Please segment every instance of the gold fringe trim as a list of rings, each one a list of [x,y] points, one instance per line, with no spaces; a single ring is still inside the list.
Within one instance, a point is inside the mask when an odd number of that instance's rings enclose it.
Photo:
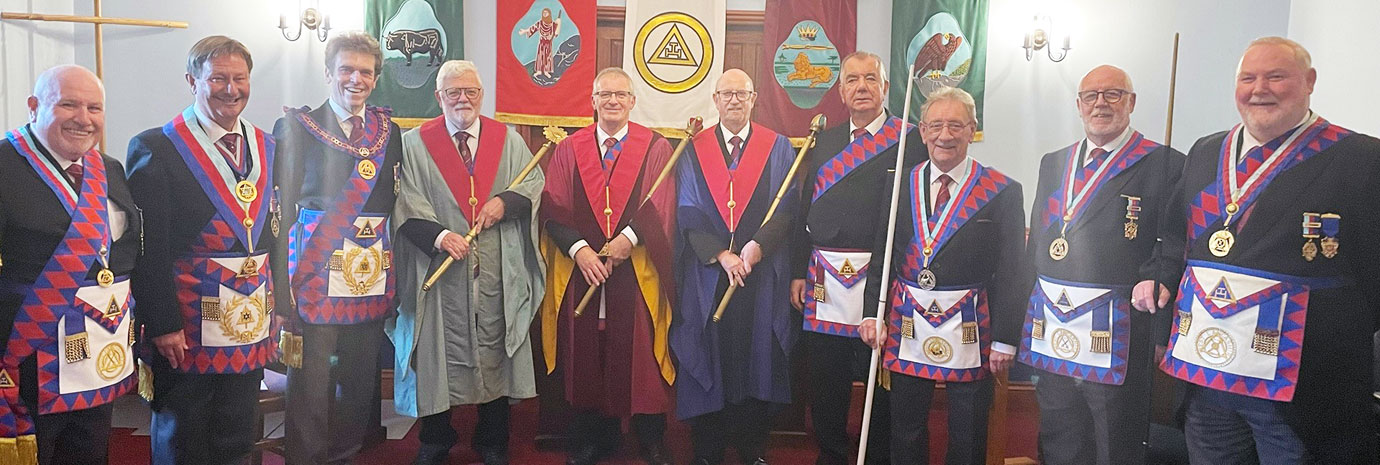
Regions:
[[[1275,330],[1263,329],[1256,329],[1252,339],[1251,348],[1258,353],[1271,356],[1277,356],[1280,336],[1280,332]]]
[[[279,350],[280,349],[281,360],[286,366],[297,369],[302,367],[303,356],[302,352],[303,348],[303,344],[302,337],[294,334],[283,328],[280,332]]]
[[[200,312],[203,320],[218,321],[221,319],[220,304],[220,299],[217,297],[201,297]]]
[[[1111,353],[1111,331],[1091,331],[1091,352],[1096,353]]]
[[[1044,332],[1045,334],[1044,325],[1044,319],[1033,319],[1032,326],[1032,338],[1038,340],[1044,340]]]
[[[89,351],[87,334],[83,332],[78,334],[66,336],[64,342],[64,353],[66,362],[70,364],[79,362],[89,358]]]
[[[1179,321],[1178,332],[1180,336],[1184,337],[1188,336],[1192,320],[1192,314],[1188,312],[1179,312]]]
[[[970,344],[978,342],[978,326],[976,322],[963,322],[961,326],[962,332],[962,344]]]
[[[508,124],[512,124],[538,126],[583,127],[588,126],[594,123],[594,116],[558,116],[536,115],[516,113],[496,112],[494,116],[495,119]]]
[[[154,375],[146,362],[138,361],[138,380],[137,391],[140,397],[149,402],[154,401]]]
[[[0,464],[29,465],[37,465],[38,461],[37,456],[37,444],[35,435],[23,435],[16,438],[0,438]]]

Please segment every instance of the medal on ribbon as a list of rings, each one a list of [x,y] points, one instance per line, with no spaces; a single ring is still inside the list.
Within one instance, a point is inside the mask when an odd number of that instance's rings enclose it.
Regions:
[[[915,230],[921,234],[922,269],[917,278],[917,286],[924,290],[933,290],[937,285],[937,277],[929,266],[934,255],[941,246],[940,241],[950,235],[944,234],[953,228],[955,213],[971,187],[972,181],[977,174],[978,168],[977,162],[973,160],[965,160],[969,165],[968,172],[959,184],[959,194],[951,198],[940,212],[931,211],[927,188],[920,188],[929,185],[928,176],[931,165],[928,161],[912,172],[912,195],[914,204],[920,206],[921,215],[914,215],[914,221],[918,224]]]
[[[1321,226],[1320,219],[1320,214],[1312,212],[1304,212],[1302,215],[1302,237],[1306,239],[1301,252],[1305,261],[1311,261],[1315,259],[1319,250],[1317,245],[1313,240],[1320,237],[1320,230]]]
[[[1226,202],[1221,207],[1225,213],[1222,229],[1215,232],[1210,236],[1208,247],[1210,253],[1219,258],[1228,256],[1236,240],[1231,228],[1234,220],[1239,219],[1238,213],[1248,207],[1255,199],[1266,183],[1267,175],[1276,171],[1296,152],[1296,145],[1302,135],[1310,132],[1322,120],[1314,113],[1303,125],[1298,128],[1272,152],[1263,161],[1243,182],[1238,180],[1237,168],[1245,127],[1239,125],[1235,130],[1231,131],[1223,146],[1220,163],[1221,173],[1218,178],[1219,183],[1226,181],[1221,187],[1219,202]],[[1264,150],[1266,146],[1262,146],[1257,149]]]

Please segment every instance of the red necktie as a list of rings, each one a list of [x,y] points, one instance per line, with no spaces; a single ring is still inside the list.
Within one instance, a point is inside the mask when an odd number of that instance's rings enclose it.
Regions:
[[[351,116],[347,121],[351,126],[351,132],[349,138],[350,143],[357,146],[364,138],[363,122],[361,117],[357,116]]]
[[[462,159],[471,172],[472,173],[474,168],[473,157],[472,153],[469,147],[468,141],[470,137],[469,133],[462,131],[457,133],[456,137],[458,142],[458,148]]]
[[[854,139],[857,139],[866,136],[871,134],[867,129],[863,128],[857,128],[852,131],[852,135]]]
[[[74,187],[78,190],[82,180],[84,172],[83,166],[74,162],[65,169],[65,171]]]
[[[1110,152],[1099,147],[1092,150],[1089,157],[1091,161],[1087,163],[1078,171],[1074,181],[1074,189],[1075,195],[1080,192],[1095,172],[1105,161]]]
[[[238,143],[239,135],[235,133],[227,133],[220,139],[216,145],[217,149],[236,172],[243,174],[243,165]]]
[[[741,137],[735,135],[730,139],[729,144],[733,147],[730,156],[730,163],[728,167],[731,170],[735,170],[740,160],[742,155],[743,141]]]
[[[951,197],[949,187],[953,180],[948,174],[941,174],[937,179],[939,186],[932,211],[935,212],[942,210],[949,201]]]

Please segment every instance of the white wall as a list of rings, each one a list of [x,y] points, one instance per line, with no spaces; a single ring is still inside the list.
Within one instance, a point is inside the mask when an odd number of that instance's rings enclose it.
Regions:
[[[32,92],[35,79],[43,70],[59,64],[70,63],[74,60],[72,43],[75,27],[69,23],[17,21],[0,21],[0,129],[6,130],[20,126],[28,121],[27,98]],[[0,11],[11,12],[31,12],[51,14],[73,14],[72,2],[51,0],[0,0]]]
[[[1380,2],[1373,0],[1331,0],[1324,2],[1294,2],[1290,11],[1289,36],[1309,49],[1319,76],[1312,99],[1312,108],[1330,121],[1353,130],[1373,135],[1380,134],[1380,119],[1375,109],[1380,107],[1380,93],[1373,91],[1377,78],[1380,74],[1380,53]]]

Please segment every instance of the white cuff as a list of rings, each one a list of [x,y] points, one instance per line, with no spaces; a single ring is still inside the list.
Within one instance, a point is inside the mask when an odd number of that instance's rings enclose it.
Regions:
[[[991,350],[1003,353],[1009,355],[1015,355],[1017,351],[1017,348],[1011,345],[1000,342],[994,341],[991,344]]]
[[[436,250],[441,251],[441,245],[442,241],[446,235],[453,232],[447,229],[443,229],[443,231],[437,235],[434,241],[433,246]]]
[[[633,246],[637,246],[639,243],[638,237],[635,233],[630,226],[626,226],[621,232],[623,236],[627,237]]]
[[[578,251],[583,248],[589,246],[586,240],[581,239],[572,245],[568,252],[568,256],[573,259]]]

